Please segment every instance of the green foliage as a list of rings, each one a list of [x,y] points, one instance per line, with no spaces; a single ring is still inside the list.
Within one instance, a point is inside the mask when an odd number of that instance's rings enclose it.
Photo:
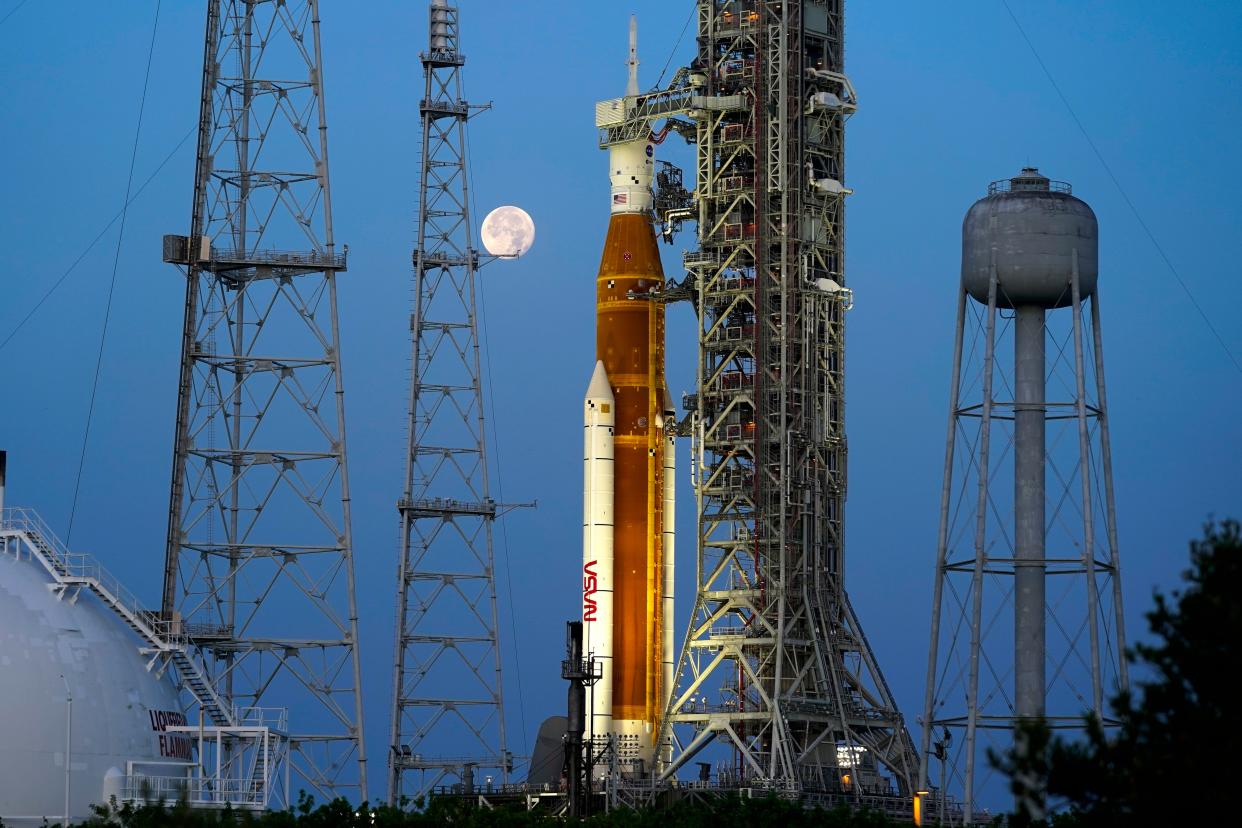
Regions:
[[[776,798],[756,799],[723,798],[705,803],[678,802],[669,806],[637,811],[624,809],[579,820],[559,819],[518,807],[478,809],[468,799],[434,798],[425,809],[412,810],[385,807],[356,809],[342,798],[316,807],[312,799],[303,792],[297,805],[286,811],[255,815],[243,812],[194,810],[182,803],[136,807],[129,805],[98,808],[96,816],[80,824],[80,828],[111,826],[126,828],[215,828],[219,826],[240,826],[260,828],[364,828],[430,828],[434,826],[459,826],[463,828],[521,828],[557,825],[581,828],[654,828],[672,825],[682,828],[721,828],[725,826],[745,826],[749,828],[887,828],[896,824],[879,812],[868,811],[807,809],[795,802]]]
[[[1022,733],[1033,749],[1022,757],[1011,751],[992,760],[1008,776],[1018,799],[1044,784],[1050,797],[1068,802],[1069,812],[1055,816],[1051,824],[1060,828],[1081,826],[1186,825],[1222,824],[1235,807],[1231,785],[1242,776],[1242,756],[1235,743],[1242,734],[1242,699],[1235,676],[1242,650],[1242,527],[1236,519],[1206,525],[1203,539],[1190,542],[1190,569],[1184,573],[1185,587],[1168,597],[1156,592],[1154,608],[1147,615],[1153,641],[1135,646],[1128,656],[1131,662],[1147,667],[1153,678],[1137,683],[1138,694],[1120,693],[1110,703],[1120,728],[1108,735],[1097,720],[1089,717],[1086,739],[1074,742],[1052,737],[1043,723],[1027,726]],[[1028,813],[1018,812],[1009,819],[1012,826],[1034,825]]]
[[[793,801],[770,797],[761,799],[724,798],[706,803],[680,802],[665,808],[654,808],[640,811],[622,810],[591,817],[579,824],[593,828],[654,828],[671,825],[681,828],[722,828],[726,826],[753,826],[760,828],[884,828],[895,824],[881,813],[866,810],[856,811],[845,808],[830,810],[808,809]]]

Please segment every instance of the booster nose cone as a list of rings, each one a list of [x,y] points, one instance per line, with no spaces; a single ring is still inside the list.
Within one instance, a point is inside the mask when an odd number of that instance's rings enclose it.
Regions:
[[[589,401],[603,401],[611,403],[615,400],[603,361],[597,361],[584,398]]]

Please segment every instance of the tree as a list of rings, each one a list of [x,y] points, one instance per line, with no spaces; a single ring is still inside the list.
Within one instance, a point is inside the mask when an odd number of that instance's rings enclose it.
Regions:
[[[1126,657],[1151,675],[1135,684],[1136,693],[1119,693],[1109,703],[1120,725],[1114,733],[1105,733],[1098,720],[1088,716],[1086,739],[1072,742],[1052,736],[1042,722],[1026,727],[1023,735],[1033,750],[1025,757],[1012,750],[991,760],[1008,777],[1019,802],[1029,793],[1030,780],[1045,787],[1050,798],[1065,801],[1070,810],[1051,819],[1055,826],[1213,825],[1226,823],[1237,809],[1237,793],[1232,788],[1242,776],[1242,688],[1236,678],[1242,654],[1242,527],[1236,519],[1206,524],[1203,538],[1190,543],[1190,569],[1183,573],[1185,586],[1168,597],[1156,591],[1154,608],[1147,614],[1152,640],[1131,649]],[[1029,814],[1015,813],[1010,825],[1032,825]]]

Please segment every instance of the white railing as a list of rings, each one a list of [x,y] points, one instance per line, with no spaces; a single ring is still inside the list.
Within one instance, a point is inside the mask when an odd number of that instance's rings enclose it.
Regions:
[[[168,726],[167,731],[189,741],[195,748],[195,761],[134,760],[127,763],[124,777],[118,781],[117,798],[121,802],[146,803],[183,801],[194,807],[245,809],[257,811],[287,806],[290,743],[284,731],[288,712],[281,708],[246,707],[233,711],[238,724],[225,726]]]
[[[140,803],[170,803],[184,801],[191,806],[204,807],[223,807],[227,805],[235,809],[264,810],[267,806],[268,792],[248,778],[222,779],[193,775],[171,776],[161,776],[136,773],[125,777],[118,799],[125,802]]]
[[[216,711],[225,722],[237,722],[238,711],[225,705],[214,689],[208,676],[200,670],[187,649],[188,640],[178,624],[165,620],[157,613],[144,609],[138,597],[124,586],[114,575],[89,554],[71,552],[55,533],[32,508],[14,507],[0,510],[0,532],[23,536],[27,545],[56,582],[63,586],[86,586],[117,613],[154,649],[172,655],[184,685],[191,685],[189,689],[202,707]],[[201,696],[193,687],[197,683],[205,689]]]
[[[237,727],[263,727],[279,734],[284,734],[287,729],[287,723],[288,713],[287,708],[247,707],[239,708],[235,707],[233,712]]]
[[[71,552],[53,531],[33,509],[18,507],[4,508],[0,516],[0,531],[24,532],[43,557],[48,558],[42,562],[59,581],[87,581],[103,599],[147,628],[155,637],[149,643],[163,650],[180,643],[170,623],[160,618],[158,614],[144,609],[140,600],[92,556],[86,553]]]

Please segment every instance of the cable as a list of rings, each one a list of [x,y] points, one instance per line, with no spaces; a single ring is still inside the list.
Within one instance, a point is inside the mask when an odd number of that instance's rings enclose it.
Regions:
[[[125,211],[142,193],[188,140],[198,129],[194,126],[184,135],[125,204],[100,231],[69,267],[45,293],[33,307],[0,343],[0,350],[4,349],[9,343],[24,327],[42,306],[77,267],[111,228],[123,215]]]
[[[512,570],[506,523],[502,514],[499,520],[501,531],[505,562],[504,566],[510,621],[511,637],[517,686],[523,750],[523,755],[529,755],[521,674],[521,667],[511,575]],[[490,356],[490,348],[487,338],[484,293],[480,279],[479,304],[483,335],[485,359],[489,381],[487,385],[488,402],[493,419],[496,411],[493,388],[491,383],[492,371]],[[504,503],[500,458],[499,439],[494,440],[494,452],[496,468],[496,485],[500,503]]]
[[[1229,347],[1185,282],[1145,221],[1100,151],[1059,86],[1010,6],[1008,0],[1001,0],[1002,4],[1045,75],[1091,149],[1134,216],[1136,220],[1200,316],[1238,372],[1242,375],[1242,364]]]
[[[672,62],[675,55],[695,14],[696,8],[692,7],[690,12],[676,42],[673,47],[665,64],[653,88],[658,90],[663,80],[664,76]]]
[[[0,18],[0,25],[2,25],[19,10],[26,4],[27,0],[21,0],[2,18]]]
[[[147,58],[139,110],[132,148],[124,202],[122,209],[103,321],[81,450],[65,541],[66,547],[70,544],[87,451],[91,425],[104,353],[126,223],[128,206],[131,198],[138,148],[146,102],[161,5],[161,0],[157,0]]]
[[[511,575],[512,570],[506,523],[503,511],[498,517],[501,533],[510,627],[510,639],[514,655],[514,672],[516,676],[520,722],[520,730],[524,755],[530,755],[526,729],[526,720],[521,671],[522,661],[520,657]],[[483,349],[486,367],[488,403],[493,421],[496,413],[492,383],[491,353],[487,335],[483,280],[478,278],[478,295]],[[466,170],[469,188],[470,216],[478,216],[478,209],[472,168],[468,163],[473,154],[470,146],[469,129],[462,130],[465,142]],[[499,504],[504,502],[499,439],[497,435],[493,445],[493,454],[496,470],[496,486]],[[477,280],[477,268],[473,273]]]

